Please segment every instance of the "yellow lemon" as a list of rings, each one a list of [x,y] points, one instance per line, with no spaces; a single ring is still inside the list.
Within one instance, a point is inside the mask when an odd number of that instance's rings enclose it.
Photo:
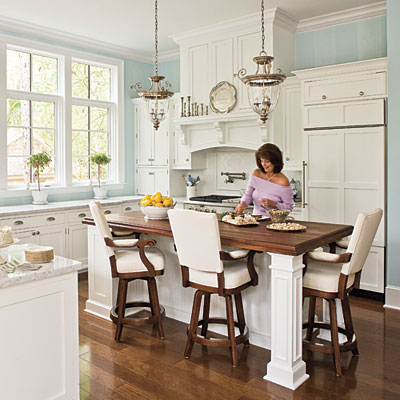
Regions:
[[[165,202],[164,200],[164,205],[165,207],[169,207],[173,205],[172,201],[166,200]]]
[[[163,203],[159,203],[161,202],[157,203],[154,205],[157,207],[163,207]]]
[[[147,193],[143,199],[146,200],[151,198],[152,197],[148,194]]]
[[[151,202],[149,199],[144,199],[141,201],[141,205],[144,206],[149,206]]]

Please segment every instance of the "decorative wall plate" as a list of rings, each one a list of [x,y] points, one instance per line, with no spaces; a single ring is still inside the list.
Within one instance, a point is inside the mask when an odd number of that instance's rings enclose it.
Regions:
[[[236,104],[237,99],[235,86],[226,81],[222,81],[215,86],[210,92],[209,98],[210,100],[210,107],[214,112],[222,114],[223,113],[227,113],[233,109]]]

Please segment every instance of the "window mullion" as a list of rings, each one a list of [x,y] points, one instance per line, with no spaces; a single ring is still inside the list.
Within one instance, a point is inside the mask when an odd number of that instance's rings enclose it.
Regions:
[[[63,112],[64,119],[63,120],[64,124],[63,133],[63,157],[64,161],[63,166],[63,172],[64,172],[62,177],[66,186],[71,186],[72,184],[72,112],[72,70],[71,65],[72,63],[71,56],[67,55],[64,60],[64,66],[61,77],[63,77],[62,81],[64,82],[64,100],[65,98]]]
[[[7,100],[6,96],[7,90],[7,76],[5,72],[0,75],[0,190],[6,190],[8,185],[7,164]],[[6,64],[7,46],[5,42],[0,41],[0,71],[6,71]]]

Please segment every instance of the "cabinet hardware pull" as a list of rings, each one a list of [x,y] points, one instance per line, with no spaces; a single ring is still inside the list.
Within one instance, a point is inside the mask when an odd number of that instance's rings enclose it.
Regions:
[[[104,214],[107,214],[105,215],[111,214],[111,211],[110,210],[106,210],[105,209]]]
[[[359,94],[361,96],[363,96],[365,94],[364,91],[360,91]]]
[[[154,172],[149,172],[149,175],[154,175]]]
[[[32,232],[32,235],[35,236],[36,234],[36,232]]]
[[[308,164],[304,161],[302,161],[302,208],[304,208],[307,206],[305,193],[306,191],[306,186],[305,182],[306,178],[306,167]]]
[[[125,207],[125,211],[130,211],[133,209],[130,207]]]
[[[49,217],[48,216],[47,221],[52,222],[50,221],[55,221],[55,217]]]
[[[289,161],[290,159],[290,157],[286,157],[286,161]]]
[[[80,218],[82,218],[86,217],[86,214],[85,213],[81,213],[77,216]]]
[[[36,234],[39,235],[40,235],[40,231],[36,231]]]
[[[322,99],[324,100],[328,97],[326,95],[322,95]]]
[[[14,225],[22,225],[24,222],[20,220],[18,220],[14,222]]]
[[[186,162],[189,162],[189,158],[188,159],[187,157]]]

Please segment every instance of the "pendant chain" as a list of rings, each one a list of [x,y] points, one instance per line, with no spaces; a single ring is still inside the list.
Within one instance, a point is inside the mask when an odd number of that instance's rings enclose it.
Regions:
[[[158,73],[158,0],[155,0],[155,74],[157,77]]]
[[[262,37],[262,50],[263,54],[265,52],[264,47],[265,36],[264,27],[264,0],[262,0],[261,3],[261,19]]]

